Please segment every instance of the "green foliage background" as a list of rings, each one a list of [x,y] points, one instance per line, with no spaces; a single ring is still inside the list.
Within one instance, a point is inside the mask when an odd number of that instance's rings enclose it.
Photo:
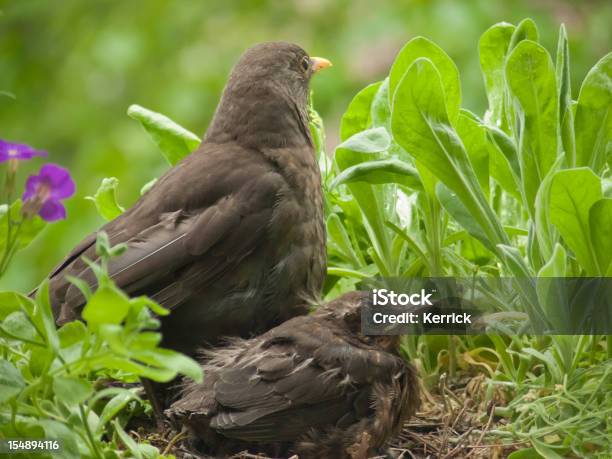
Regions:
[[[362,0],[221,1],[185,2],[158,0],[124,2],[65,0],[61,2],[15,0],[0,2],[0,88],[13,94],[16,99],[0,98],[0,137],[27,143],[50,152],[50,160],[71,168],[77,184],[77,195],[67,203],[69,219],[49,226],[32,246],[21,252],[0,284],[0,288],[25,290],[35,285],[80,238],[103,223],[94,206],[83,197],[93,195],[104,177],[119,177],[118,201],[127,207],[137,199],[141,186],[168,167],[138,123],[126,116],[127,105],[135,102],[167,115],[199,135],[204,133],[231,67],[243,50],[255,42],[282,39],[299,43],[312,54],[330,58],[336,66],[314,80],[315,103],[326,124],[330,147],[338,144],[338,120],[354,94],[366,84],[383,78],[400,47],[414,36],[425,35],[446,50],[461,71],[464,106],[482,114],[486,105],[475,45],[482,32],[492,24],[504,20],[516,23],[528,15],[538,22],[542,43],[551,50],[555,47],[558,23],[565,22],[569,32],[574,97],[587,71],[608,50],[611,41],[612,3],[604,1],[573,2],[544,0],[488,1],[415,0],[370,2]],[[32,164],[23,167],[22,174],[31,172]]]

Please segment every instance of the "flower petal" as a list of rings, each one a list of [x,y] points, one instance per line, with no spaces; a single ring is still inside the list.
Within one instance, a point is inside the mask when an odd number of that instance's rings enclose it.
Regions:
[[[62,219],[66,219],[66,210],[59,200],[49,199],[44,203],[39,212],[40,217],[44,220],[48,222],[56,221]]]
[[[50,195],[55,199],[65,199],[73,195],[75,191],[75,185],[68,170],[53,163],[49,163],[42,166],[40,172],[40,176],[45,178],[50,187]]]
[[[22,201],[26,202],[25,201],[34,197],[42,181],[41,177],[37,175],[30,175],[27,179],[25,184],[25,188],[24,192],[22,196]]]
[[[36,156],[48,156],[47,152],[33,149],[32,147],[26,144],[14,143],[8,142],[0,139],[0,163],[11,159],[28,160]]]

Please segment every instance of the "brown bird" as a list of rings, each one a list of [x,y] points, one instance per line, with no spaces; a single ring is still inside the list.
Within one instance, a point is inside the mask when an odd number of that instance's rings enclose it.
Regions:
[[[199,148],[169,171],[129,210],[99,229],[108,234],[112,244],[127,243],[127,251],[109,263],[109,274],[119,287],[132,296],[146,294],[173,312],[162,320],[163,345],[190,354],[198,347],[227,335],[247,336],[262,332],[306,310],[307,300],[318,297],[324,280],[326,259],[321,181],[308,122],[307,105],[311,75],[331,64],[326,59],[310,57],[297,45],[281,42],[258,44],[246,51],[232,71],[213,119]],[[95,260],[96,231],[80,243],[50,275],[50,295],[58,325],[78,318],[85,300],[77,287],[68,281],[67,276],[79,277],[93,287],[96,283],[95,277],[81,257]]]
[[[178,398],[165,413],[176,423],[186,425],[190,434],[190,444],[196,453],[224,457],[246,450],[252,453],[263,453],[275,457],[297,454],[299,458],[336,459],[348,458],[361,459],[378,454],[390,438],[400,430],[403,424],[418,408],[419,392],[415,369],[399,355],[399,336],[364,336],[360,334],[361,306],[371,301],[369,293],[352,292],[322,306],[313,315],[296,317],[251,340],[236,339],[227,347],[204,351],[203,367],[205,378],[202,384],[187,382]]]

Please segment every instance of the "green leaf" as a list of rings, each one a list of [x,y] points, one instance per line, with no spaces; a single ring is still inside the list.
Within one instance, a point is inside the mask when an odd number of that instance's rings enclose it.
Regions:
[[[552,255],[546,264],[538,271],[538,278],[551,277],[566,277],[567,271],[567,256],[565,250],[561,245],[557,243],[552,251]]]
[[[172,370],[176,373],[182,374],[192,379],[197,383],[203,382],[203,373],[202,368],[195,360],[181,353],[166,349],[158,348],[156,349],[146,349],[138,350],[132,354],[133,358],[139,361],[150,365]]]
[[[174,165],[193,151],[200,145],[201,141],[199,137],[179,125],[164,115],[154,112],[138,105],[131,105],[128,109],[127,115],[140,122],[143,127],[151,136],[170,165]]]
[[[545,260],[551,256],[554,245],[558,238],[558,233],[551,224],[550,217],[550,187],[555,173],[560,167],[563,158],[559,157],[556,162],[545,177],[540,186],[536,195],[534,223],[535,231],[539,250]]]
[[[387,77],[382,83],[374,95],[371,106],[370,114],[371,118],[371,127],[383,127],[387,130],[389,128],[390,116],[389,82]]]
[[[513,452],[508,455],[507,459],[545,459],[533,448],[525,448]]]
[[[345,152],[370,153],[374,153],[386,151],[390,145],[390,138],[385,128],[378,127],[360,132],[343,142],[337,147],[336,156],[342,157],[347,156]]]
[[[495,248],[491,244],[481,227],[472,217],[468,210],[455,193],[454,193],[447,187],[443,183],[439,182],[436,187],[436,196],[446,211],[471,235],[483,243],[490,251],[495,251]]]
[[[431,41],[423,37],[416,37],[408,42],[399,52],[392,66],[389,76],[389,93],[391,104],[395,103],[395,94],[400,83],[406,72],[417,59],[422,58],[426,58],[433,63],[439,73],[438,78],[442,84],[447,113],[447,115],[453,125],[459,113],[461,101],[461,89],[459,73],[455,64],[449,56],[437,45]]]
[[[593,247],[596,253],[602,276],[612,276],[612,238],[611,234],[612,230],[612,199],[602,199],[594,203],[589,210],[589,223]]]
[[[93,387],[87,380],[71,377],[55,376],[53,379],[53,390],[57,399],[69,405],[76,405],[86,400],[93,393]]]
[[[485,234],[490,246],[508,242],[507,236],[493,211],[489,205],[472,167],[470,160],[460,139],[449,121],[444,100],[444,91],[438,71],[430,60],[421,58],[416,60],[405,74],[397,89],[393,105],[392,122],[393,135],[398,144],[413,156],[460,198],[469,213]]]
[[[568,164],[571,168],[575,166],[575,147],[574,124],[572,105],[571,83],[569,53],[568,41],[565,27],[562,23],[559,32],[556,61],[556,73],[557,87],[559,91],[559,119],[561,123],[562,141]]]
[[[40,315],[34,318],[35,321],[39,316],[39,323],[44,331],[46,340],[48,344],[48,347],[56,352],[59,348],[59,339],[57,331],[56,324],[50,301],[49,292],[49,280],[44,280],[36,291],[36,302],[39,308]]]
[[[359,257],[354,249],[349,236],[345,228],[337,214],[333,213],[327,219],[326,225],[330,241],[335,244],[337,248],[341,251],[342,255],[349,260],[353,266],[358,267],[363,264],[359,258]]]
[[[120,439],[131,454],[134,459],[143,459],[142,455],[135,440],[127,434],[120,424],[118,419],[113,420],[113,426]]]
[[[503,22],[494,25],[487,30],[481,37],[479,43],[479,56],[481,69],[484,77],[489,107],[490,117],[491,124],[498,126],[506,132],[510,132],[507,125],[508,116],[506,113],[508,109],[508,102],[506,94],[506,87],[504,71],[505,61],[512,35],[515,29],[514,25]]]
[[[357,133],[365,130],[370,126],[371,120],[371,108],[372,102],[382,82],[378,82],[369,85],[360,91],[352,100],[342,117],[340,125],[340,137],[342,142]]]
[[[550,191],[550,222],[556,226],[568,247],[573,251],[576,257],[588,275],[597,276],[600,272],[591,238],[589,218],[589,210],[594,203],[602,198],[601,181],[590,168],[576,168],[558,171],[553,175]]]
[[[384,205],[384,191],[367,183],[350,183],[346,185],[359,205],[359,209],[363,215],[363,224],[372,244],[380,259],[385,260],[384,270],[392,269],[386,265],[392,261],[388,256],[390,252],[390,238],[384,223],[386,219]],[[349,138],[337,147],[334,158],[337,168],[341,172],[357,164],[374,159],[380,159],[379,153],[385,152],[390,146],[391,140],[387,130],[383,127],[377,127],[359,133]]]
[[[130,306],[129,298],[121,291],[112,285],[108,285],[101,287],[94,293],[85,306],[82,313],[82,317],[90,325],[96,326],[102,324],[117,324],[121,323],[128,313]]]
[[[38,422],[44,430],[46,438],[57,440],[61,443],[61,455],[62,459],[81,459],[84,455],[79,448],[79,442],[83,442],[82,441],[76,432],[72,430],[64,424],[58,421],[43,419]]]
[[[119,183],[118,179],[114,177],[109,178],[104,178],[94,196],[87,196],[85,199],[93,201],[100,215],[108,221],[112,220],[122,214],[126,210],[116,202],[116,190]]]
[[[24,380],[19,370],[13,366],[10,362],[4,359],[0,359],[0,403],[4,403],[19,393],[26,385]]]
[[[519,150],[524,195],[531,217],[534,213],[534,202],[539,185],[556,160],[558,153],[558,137],[559,133],[558,112],[558,98],[556,88],[556,77],[552,61],[546,49],[532,41],[526,40],[520,42],[508,57],[506,68],[506,77],[513,94],[517,99],[523,112],[522,116],[517,115],[521,122],[521,136]]]
[[[37,235],[45,228],[46,224],[38,215],[34,215],[31,219],[22,219],[21,213],[22,205],[21,199],[16,199],[11,205],[9,211],[0,217],[0,254],[4,253],[6,249],[7,239],[7,230],[9,217],[13,227],[12,231],[14,235],[19,221],[21,221],[21,225],[19,229],[19,238],[15,249],[20,250],[28,246]]]
[[[414,167],[407,163],[398,159],[386,159],[382,160],[368,161],[357,164],[346,169],[336,176],[331,185],[331,189],[341,184],[357,182],[364,182],[374,184],[397,183],[412,188],[418,189],[422,187],[418,173]]]
[[[123,410],[128,403],[132,401],[140,401],[140,399],[134,391],[135,389],[130,390],[122,388],[108,388],[98,392],[89,400],[88,405],[91,406],[103,398],[112,397],[104,406],[100,414],[97,430],[102,431],[105,425]]]
[[[87,335],[87,329],[82,321],[72,321],[74,322],[69,322],[64,325],[58,330],[58,334],[60,345],[63,348],[69,347],[85,339]]]
[[[569,312],[567,308],[567,298],[563,279],[566,275],[567,271],[567,256],[565,250],[560,244],[556,244],[549,260],[539,271],[536,281],[536,286],[539,302],[547,318],[555,328],[557,330],[561,330],[569,324]]]
[[[34,308],[34,302],[31,298],[14,291],[9,291],[7,292],[0,292],[0,320],[2,320],[14,311],[18,311],[24,308],[28,311],[32,311]]]
[[[612,153],[612,53],[608,53],[589,72],[583,82],[578,99],[575,116],[576,156],[576,166],[589,166],[597,173],[599,173]]]
[[[0,330],[2,332],[12,339],[19,339],[28,342],[40,342],[36,330],[26,316],[22,311],[15,311],[7,316],[3,321],[1,325]]]
[[[484,192],[485,196],[489,197],[489,146],[487,138],[487,131],[468,111],[461,109],[457,123],[457,131],[464,145],[479,183]]]
[[[534,42],[538,42],[539,38],[539,33],[536,25],[534,21],[530,18],[526,18],[520,22],[514,31],[509,45],[509,50],[513,50],[518,44],[524,40],[529,40]]]

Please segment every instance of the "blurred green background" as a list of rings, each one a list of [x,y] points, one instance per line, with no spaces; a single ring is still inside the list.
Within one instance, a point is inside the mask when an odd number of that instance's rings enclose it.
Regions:
[[[362,87],[385,76],[394,57],[403,44],[416,35],[425,35],[445,49],[458,65],[462,77],[463,105],[481,114],[485,106],[484,91],[478,64],[477,41],[487,27],[502,20],[515,23],[529,15],[540,27],[541,41],[554,53],[559,23],[564,22],[569,32],[574,98],[588,69],[611,48],[612,1],[507,0],[503,1],[480,0],[460,1],[439,0],[367,1],[361,0],[211,1],[197,2],[157,0],[138,1],[66,0],[59,2],[39,0],[0,1],[0,89],[12,93],[16,99],[0,97],[0,138],[27,143],[51,153],[49,159],[71,169],[77,184],[77,195],[68,202],[68,220],[50,225],[31,247],[20,253],[0,284],[0,288],[31,289],[82,237],[103,223],[92,203],[82,198],[95,192],[103,177],[114,176],[120,179],[119,202],[128,207],[138,198],[141,186],[168,167],[145,131],[124,113],[133,102],[165,114],[199,135],[204,133],[232,65],[245,48],[259,41],[286,40],[301,44],[310,54],[325,56],[333,61],[335,67],[314,78],[315,104],[326,122],[330,150],[336,142],[339,118],[353,95]],[[22,165],[21,176],[38,169],[41,160]]]

